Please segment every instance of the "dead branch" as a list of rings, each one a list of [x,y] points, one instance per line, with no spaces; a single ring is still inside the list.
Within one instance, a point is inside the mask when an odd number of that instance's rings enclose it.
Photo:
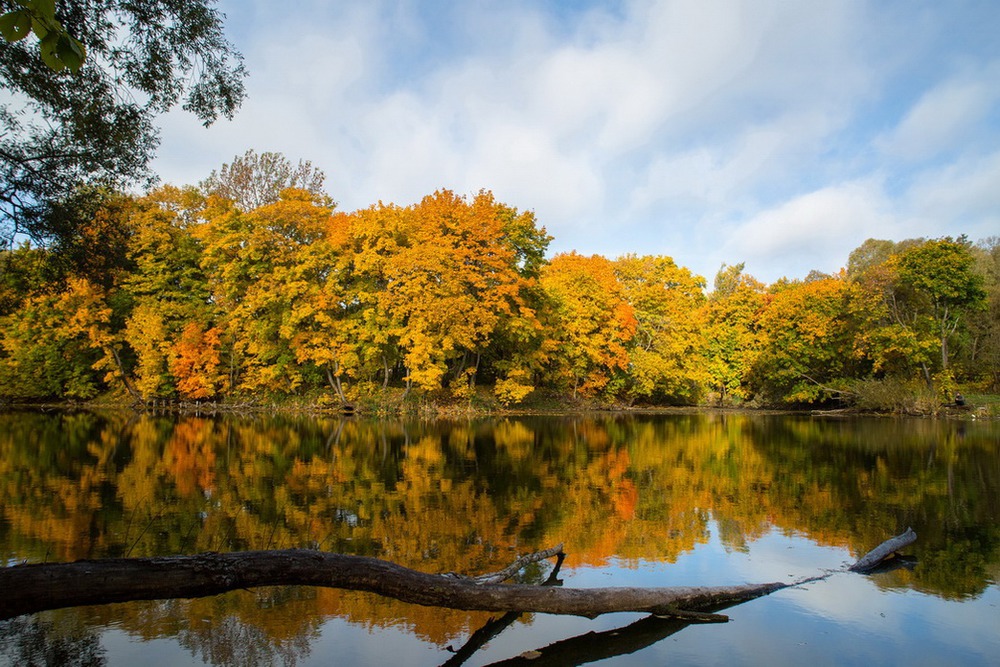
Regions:
[[[509,566],[500,571],[465,578],[477,584],[491,584],[500,583],[512,577],[529,564],[535,563],[555,556],[558,560],[555,569],[555,573],[559,570],[565,557],[562,543],[554,547],[528,554],[519,558]]]

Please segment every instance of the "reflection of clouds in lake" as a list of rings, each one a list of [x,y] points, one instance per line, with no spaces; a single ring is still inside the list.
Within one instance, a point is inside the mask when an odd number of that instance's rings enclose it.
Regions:
[[[734,620],[726,626],[694,626],[641,652],[647,662],[658,664],[804,664],[817,665],[872,664],[892,664],[933,665],[946,664],[987,665],[1000,663],[1000,636],[996,631],[997,610],[1000,606],[1000,587],[992,586],[980,598],[956,602],[911,590],[882,590],[871,577],[840,571],[823,580],[784,590],[723,611]],[[645,561],[625,567],[611,562],[606,569],[581,568],[566,574],[566,586],[638,586],[717,585],[795,580],[844,568],[856,559],[844,549],[821,546],[802,536],[785,534],[775,528],[761,538],[749,542],[747,552],[728,550],[718,537],[717,525],[712,522],[710,541],[679,557],[675,563]]]
[[[101,632],[101,645],[115,662],[108,664],[135,665],[180,665],[193,663],[194,659],[190,652],[179,644],[174,637],[160,638],[141,638],[120,629],[110,628]]]
[[[1000,637],[997,633],[997,610],[1000,606],[1000,588],[992,586],[979,599],[962,601],[943,601],[938,597],[911,590],[882,590],[872,577],[844,572],[832,574],[828,579],[781,591],[771,596],[777,601],[837,625],[839,629],[852,635],[876,634],[886,645],[896,645],[900,664],[939,664],[933,646],[939,647],[943,654],[956,645],[962,646],[970,661],[966,662],[957,656],[946,661],[952,664],[978,664],[980,657],[987,664],[1000,660]],[[780,581],[791,572],[797,577],[821,574],[823,570],[837,569],[855,560],[842,550],[818,546],[809,540],[774,532],[750,544],[749,554],[732,554],[728,566],[740,571],[746,581]],[[836,652],[862,650],[839,645]],[[920,637],[919,647],[912,642],[913,637]]]
[[[944,605],[934,596],[909,590],[904,596],[906,613],[920,624],[920,633],[933,640],[945,644],[959,641],[972,649],[981,651],[984,656],[991,657],[995,664],[1000,663],[1000,634],[997,630],[1000,617],[1000,587],[994,585],[986,590],[982,596],[973,600],[951,601]],[[911,627],[916,623],[908,623]]]
[[[427,665],[441,662],[442,651],[435,645],[417,637],[406,627],[381,627],[374,631],[340,618],[329,618],[320,629],[318,638],[310,644],[310,660],[303,664],[332,665],[351,665],[356,667],[394,665]]]

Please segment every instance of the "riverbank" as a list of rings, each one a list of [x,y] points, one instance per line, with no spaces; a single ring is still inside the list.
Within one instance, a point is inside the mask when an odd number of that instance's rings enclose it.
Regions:
[[[568,415],[600,412],[630,414],[729,411],[775,414],[801,414],[832,417],[867,416],[897,416],[956,419],[1000,419],[1000,395],[982,393],[963,396],[962,404],[946,404],[916,395],[898,396],[894,402],[881,405],[776,406],[757,403],[704,403],[685,405],[629,405],[540,392],[515,406],[503,406],[485,386],[475,393],[471,399],[456,400],[444,395],[423,395],[394,388],[387,388],[345,405],[325,393],[280,397],[237,397],[223,401],[185,401],[166,399],[137,402],[126,394],[110,393],[85,401],[0,401],[0,409],[15,408],[65,410],[133,410],[139,412],[171,412],[187,414],[254,413],[280,413],[377,417],[456,418],[531,415]]]

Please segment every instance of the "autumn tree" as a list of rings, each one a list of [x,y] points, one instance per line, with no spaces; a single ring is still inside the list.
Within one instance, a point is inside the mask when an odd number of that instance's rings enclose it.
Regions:
[[[41,292],[28,297],[17,310],[0,319],[0,395],[17,398],[60,398],[81,399],[92,398],[101,388],[101,376],[95,370],[108,352],[109,336],[108,327],[111,313],[102,290],[85,279],[69,278],[61,292]]]
[[[495,396],[504,405],[519,403],[534,390],[546,361],[546,337],[540,314],[546,308],[547,298],[540,283],[540,273],[546,263],[545,252],[552,239],[543,227],[539,227],[533,213],[529,211],[522,212],[506,204],[494,203],[494,214],[500,223],[498,243],[512,254],[513,266],[518,274],[516,295],[513,299],[514,307],[500,321],[482,358],[485,375],[493,379]]]
[[[597,255],[587,257],[572,252],[556,255],[541,273],[541,284],[552,304],[550,318],[546,323],[546,333],[551,349],[548,372],[555,384],[571,388],[574,399],[579,395],[592,396],[604,391],[614,391],[618,388],[610,384],[616,377],[619,381],[629,365],[628,345],[635,335],[637,324],[634,307],[627,300],[624,289],[617,279],[612,261]]]
[[[698,397],[699,387],[705,379],[702,369],[704,361],[701,355],[701,330],[704,300],[704,280],[676,264],[671,257],[626,255],[614,261],[614,272],[622,287],[624,296],[634,310],[637,325],[635,337],[630,341],[627,395],[633,400],[641,398],[662,401],[692,401]]]
[[[282,318],[278,334],[288,342],[299,363],[313,365],[335,393],[341,404],[349,404],[347,383],[358,376],[360,343],[358,339],[357,300],[350,290],[349,256],[344,252],[347,232],[346,215],[323,216],[324,232],[311,242],[300,247],[297,265],[292,273],[279,273],[276,287],[289,294],[291,306]]]
[[[345,291],[344,307],[339,324],[352,332],[353,350],[350,374],[367,383],[373,383],[380,374],[382,386],[387,387],[401,358],[400,337],[403,325],[394,309],[388,291],[390,280],[390,266],[401,249],[410,243],[410,229],[405,209],[396,205],[381,204],[335,218],[335,227],[341,234],[344,262],[340,267],[341,278]]]
[[[200,222],[200,211],[205,203],[199,193],[191,188],[183,189],[168,186],[154,191],[137,201],[129,222],[132,235],[129,245],[129,256],[135,268],[122,282],[122,288],[132,305],[121,336],[135,357],[135,387],[146,398],[177,396],[180,382],[191,384],[193,367],[184,363],[175,367],[182,346],[184,354],[190,356],[196,329],[202,333],[211,330],[213,316],[206,277],[201,267],[202,246],[191,232]],[[198,397],[205,397],[205,388],[195,381]],[[195,397],[185,390],[181,396]],[[182,332],[188,336],[182,341]]]
[[[407,325],[401,338],[410,379],[426,389],[438,386],[447,371],[455,382],[473,384],[482,355],[489,345],[495,332],[514,317],[523,315],[521,286],[522,280],[515,248],[503,242],[509,220],[503,214],[507,212],[488,192],[480,192],[469,202],[449,191],[438,191],[412,208],[414,243],[398,254],[390,275],[390,292],[395,298],[395,307]]]
[[[351,259],[343,269],[347,296],[345,308],[360,346],[358,360],[364,367],[381,358],[387,380],[391,364],[402,363],[406,385],[433,391],[449,382],[458,394],[470,392],[484,355],[501,332],[510,339],[536,326],[529,298],[548,236],[534,227],[534,217],[496,202],[492,194],[483,190],[470,201],[449,191],[439,191],[408,208],[382,204],[348,216],[346,245]],[[504,368],[508,378],[521,368]]]
[[[752,392],[749,386],[749,377],[763,343],[760,319],[768,300],[763,283],[743,272],[744,263],[731,266],[724,265],[717,274],[714,283],[715,288],[706,301],[703,332],[707,371],[711,388],[718,393],[720,402],[733,398],[744,401],[752,397]]]
[[[309,246],[323,238],[331,211],[320,199],[305,190],[288,189],[282,192],[280,200],[247,212],[234,208],[229,202],[216,199],[205,211],[207,222],[196,232],[205,245],[201,265],[209,277],[212,301],[219,310],[220,324],[231,341],[229,384],[247,391],[291,392],[304,382],[308,368],[301,367],[283,325],[295,306],[296,300],[306,291],[317,267],[300,261]]]
[[[791,283],[777,290],[760,316],[763,346],[756,359],[752,374],[754,383],[765,396],[791,403],[809,403],[821,401],[839,395],[838,383],[855,374],[852,351],[853,328],[848,313],[849,286],[842,275],[815,280]]]

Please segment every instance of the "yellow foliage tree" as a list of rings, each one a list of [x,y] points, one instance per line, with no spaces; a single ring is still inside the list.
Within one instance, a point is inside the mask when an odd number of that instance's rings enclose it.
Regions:
[[[622,286],[625,297],[633,307],[637,322],[636,334],[630,344],[628,378],[626,393],[632,401],[643,398],[664,401],[692,401],[698,398],[700,388],[706,380],[701,333],[704,314],[704,279],[677,265],[671,257],[625,255],[614,262],[615,274]]]

